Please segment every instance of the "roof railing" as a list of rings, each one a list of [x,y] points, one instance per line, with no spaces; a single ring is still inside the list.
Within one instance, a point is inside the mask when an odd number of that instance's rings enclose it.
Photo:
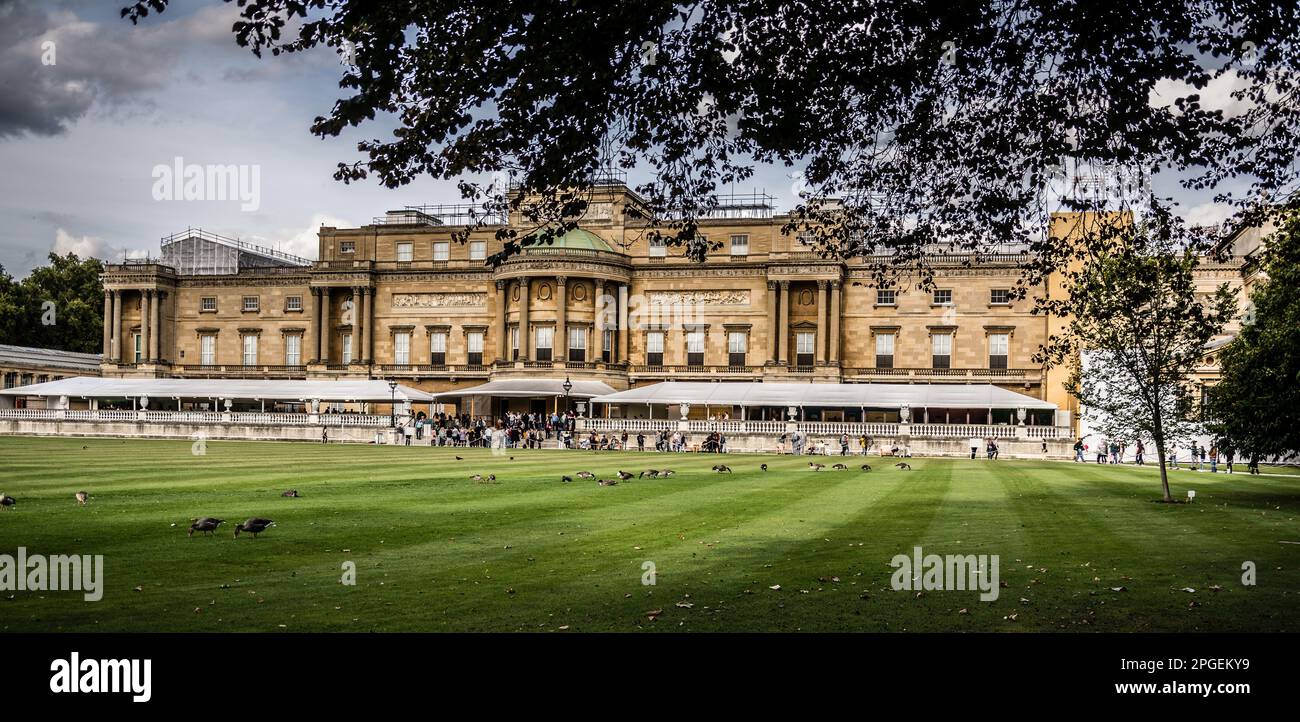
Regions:
[[[240,250],[284,261],[298,266],[307,266],[311,265],[311,260],[274,249],[246,242],[214,233],[191,227],[184,231],[175,233],[162,237],[160,246],[164,248],[175,243],[193,238],[197,238]]]

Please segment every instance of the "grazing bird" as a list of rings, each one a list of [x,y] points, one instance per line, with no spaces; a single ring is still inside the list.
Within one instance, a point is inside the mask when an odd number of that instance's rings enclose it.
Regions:
[[[832,468],[836,470],[845,470],[849,467],[842,463],[835,463]]]
[[[88,493],[84,491],[79,491],[75,493],[75,497],[79,504],[83,506],[87,503],[88,499]]]
[[[769,469],[766,463],[764,463],[760,465],[760,469],[765,472]]]
[[[584,479],[589,479],[596,478],[594,474],[588,471],[581,471],[576,473],[576,477]]]
[[[671,477],[676,472],[672,470],[661,470],[659,473],[660,476],[667,477]]]
[[[822,464],[810,462],[809,465],[810,470],[819,471],[826,467]]]
[[[904,462],[900,462],[894,465],[903,470],[911,470],[912,468],[909,463]]]
[[[301,496],[296,489],[292,489],[286,491],[281,494],[282,497],[289,498],[301,498]]]
[[[196,531],[211,535],[226,520],[208,517],[204,517],[191,524],[187,535],[191,537]]]
[[[483,481],[483,476],[479,474],[475,474],[470,477],[472,481],[479,482]]]
[[[16,503],[16,498],[0,493],[0,507],[13,507]]]
[[[489,482],[495,482],[497,479],[495,475],[496,474],[489,474],[488,479]]]
[[[618,481],[611,479],[607,480],[605,479],[599,479],[597,483],[601,486],[610,486],[617,485]]]
[[[635,477],[633,474],[619,470],[617,473],[620,479],[625,481]]]
[[[464,459],[462,458],[464,457],[457,456],[455,456],[455,460],[459,461]]]
[[[660,474],[657,470],[651,469],[641,471],[639,477],[644,478],[648,476],[652,478],[656,477]]]
[[[566,483],[574,481],[573,480],[570,476],[564,475],[561,479],[562,483]]]
[[[276,523],[268,519],[258,518],[254,517],[247,520],[234,528],[234,537],[238,538],[241,532],[250,533],[256,539],[259,534],[264,532]]]
[[[715,472],[724,473],[731,473],[732,469],[726,465],[719,464],[714,466],[713,469]]]
[[[868,464],[864,464],[860,467],[863,471],[870,472],[872,467]]]

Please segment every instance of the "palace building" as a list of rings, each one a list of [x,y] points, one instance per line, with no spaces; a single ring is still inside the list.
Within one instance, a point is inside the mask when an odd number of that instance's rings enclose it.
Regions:
[[[549,410],[557,382],[596,382],[613,393],[663,382],[787,382],[980,386],[1005,390],[1055,406],[1055,412],[1030,409],[1029,424],[1073,426],[1075,405],[1061,385],[1069,369],[1046,369],[1032,358],[1060,321],[1030,313],[1034,300],[1014,298],[1023,255],[1015,249],[979,258],[935,255],[936,289],[877,288],[866,259],[826,259],[780,228],[786,220],[763,194],[741,198],[701,222],[701,233],[721,246],[700,264],[652,242],[633,210],[643,201],[623,184],[599,186],[579,228],[491,267],[486,260],[501,249],[495,233],[505,224],[526,233],[521,219],[505,217],[472,231],[464,244],[451,237],[468,223],[464,206],[414,206],[389,212],[361,228],[320,228],[318,261],[310,261],[193,229],[164,239],[158,259],[107,266],[104,277],[104,376],[197,379],[390,379],[451,401],[494,395],[474,389],[512,389],[476,411]],[[918,409],[936,423],[1015,424],[1011,410],[984,408]],[[819,409],[815,418],[828,421],[898,421],[898,409],[863,404],[855,408]],[[1052,232],[1068,238],[1071,217],[1060,216]]]

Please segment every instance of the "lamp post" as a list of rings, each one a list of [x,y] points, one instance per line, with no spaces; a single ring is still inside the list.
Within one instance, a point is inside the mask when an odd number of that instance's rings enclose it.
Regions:
[[[391,378],[388,381],[388,385],[390,389],[390,428],[396,429],[395,391],[398,385],[395,379]]]
[[[567,375],[562,387],[564,394],[566,416],[569,410],[569,396],[573,386],[573,384]]]

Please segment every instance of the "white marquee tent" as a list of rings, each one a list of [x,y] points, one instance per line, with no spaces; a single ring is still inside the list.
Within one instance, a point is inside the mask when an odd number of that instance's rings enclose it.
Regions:
[[[397,401],[428,402],[433,400],[433,395],[411,387],[399,385],[392,390],[387,381],[362,379],[322,380],[166,379],[70,377],[44,383],[0,390],[0,396],[93,399],[217,399],[306,402],[313,400],[356,403]]]
[[[592,398],[594,402],[605,404],[703,405],[710,406],[828,408],[873,408],[896,409],[905,405],[914,408],[968,408],[1057,410],[1055,404],[988,384],[832,384],[774,382],[664,382]]]

